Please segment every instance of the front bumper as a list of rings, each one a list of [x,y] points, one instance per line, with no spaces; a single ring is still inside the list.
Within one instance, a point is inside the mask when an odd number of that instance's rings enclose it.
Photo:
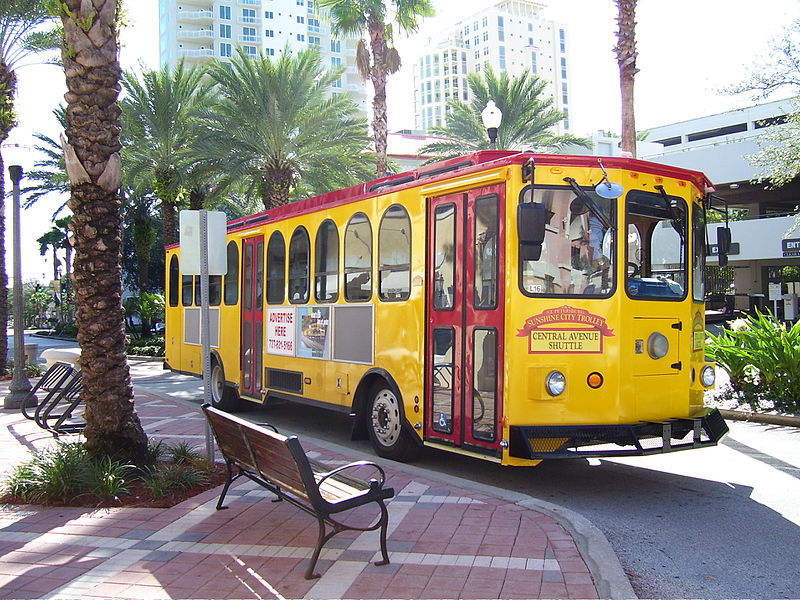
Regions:
[[[523,459],[539,459],[591,457],[639,456],[664,453],[715,445],[728,431],[728,426],[717,409],[708,409],[702,417],[687,419],[678,418],[660,422],[643,422],[619,425],[510,426],[509,455]]]

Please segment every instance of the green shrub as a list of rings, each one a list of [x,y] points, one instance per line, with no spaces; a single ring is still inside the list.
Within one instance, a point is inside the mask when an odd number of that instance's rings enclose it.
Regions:
[[[12,473],[7,484],[7,491],[25,501],[37,501],[45,499],[62,501],[85,492],[85,486],[82,479],[89,456],[83,444],[59,442],[53,447],[34,453],[30,460],[16,468]]]
[[[76,497],[91,495],[101,500],[118,499],[127,492],[132,481],[139,478],[156,498],[161,498],[173,492],[185,490],[208,483],[212,464],[192,447],[184,442],[172,445],[157,441],[148,444],[148,453],[155,466],[139,470],[133,466],[106,458],[93,458],[82,443],[76,442],[67,443],[57,442],[55,446],[34,453],[31,459],[12,470],[4,483],[2,493],[10,494],[22,501],[43,503],[64,502]]]
[[[773,319],[771,315],[758,313],[754,316],[747,317],[743,325],[739,325],[716,336],[710,334],[707,355],[729,373],[733,390],[738,395],[741,403],[746,403],[757,410],[768,403],[781,412],[800,413],[800,322],[789,328]]]
[[[39,377],[43,375],[44,371],[42,367],[38,364],[29,362],[25,362],[25,373],[26,377],[31,378]],[[13,374],[14,364],[13,358],[7,361],[7,370],[8,374]]]
[[[188,489],[205,483],[209,480],[207,473],[190,465],[182,464],[171,464],[158,468],[149,468],[142,476],[142,481],[155,498],[161,498],[175,491]]]
[[[135,468],[134,466],[117,461],[113,461],[108,456],[97,460],[91,460],[86,463],[81,478],[87,493],[94,495],[103,500],[119,499],[120,495],[125,494],[128,490],[127,484]]]

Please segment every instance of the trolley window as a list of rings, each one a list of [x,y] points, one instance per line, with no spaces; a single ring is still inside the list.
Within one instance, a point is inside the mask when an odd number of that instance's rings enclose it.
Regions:
[[[269,240],[267,250],[267,300],[268,304],[280,304],[284,302],[285,272],[285,243],[282,235],[277,231],[272,234]]]
[[[456,208],[453,203],[438,205],[435,210],[434,238],[435,258],[434,292],[433,309],[438,310],[453,310],[454,304],[455,259]]]
[[[253,245],[249,243],[244,246],[243,267],[243,289],[244,309],[247,311],[251,311],[253,307],[252,302],[252,284],[253,286],[252,276]]]
[[[454,352],[455,332],[452,327],[436,327],[433,334],[434,338],[434,360],[432,378],[432,391],[433,397],[432,410],[434,415],[432,427],[435,431],[448,434],[452,432],[455,384],[454,379]]]
[[[701,302],[705,300],[705,266],[706,252],[705,254],[706,242],[705,235],[706,229],[704,208],[698,203],[693,203],[693,226],[692,230],[693,234],[693,241],[692,256],[693,258],[692,275],[693,300]]]
[[[580,195],[571,188],[537,188],[532,192],[530,187],[523,191],[521,201],[543,205],[547,218],[541,253],[538,260],[527,259],[520,245],[520,287],[526,295],[566,295],[576,297],[607,297],[613,292],[615,280],[614,258],[615,246],[616,200],[603,198],[590,189],[580,189]],[[518,232],[520,239],[525,239],[524,232]]]
[[[473,437],[487,441],[493,441],[495,437],[494,419],[497,384],[497,330],[487,328],[475,328],[473,332],[473,343],[474,355],[472,393],[472,409]]]
[[[305,228],[301,226],[296,229],[291,237],[289,249],[289,302],[296,304],[308,303],[310,291],[309,288],[310,266],[309,260],[310,242],[308,234]]]
[[[189,275],[182,275],[181,282],[181,302],[183,306],[192,306],[193,298],[193,276]]]
[[[394,205],[387,209],[380,224],[378,240],[379,270],[379,296],[382,300],[389,301],[407,300],[410,294],[411,282],[410,255],[411,255],[410,220],[407,212],[402,206]]]
[[[260,311],[263,307],[264,269],[264,244],[262,239],[256,244],[256,279],[255,283],[256,287],[255,289],[256,295],[256,308]]]
[[[224,280],[224,301],[226,305],[233,305],[237,304],[238,300],[239,272],[239,261],[238,248],[235,241],[230,241],[227,246],[227,271]]]
[[[179,303],[179,288],[180,284],[179,263],[177,255],[173,255],[170,259],[169,280],[169,306],[176,307]]]
[[[344,247],[345,299],[350,302],[364,302],[370,299],[372,292],[372,232],[368,217],[363,213],[358,212],[350,219],[345,232]]]
[[[339,246],[338,232],[335,223],[329,219],[321,224],[317,232],[315,243],[315,293],[316,301],[320,303],[332,303],[338,299],[338,280]]]
[[[209,275],[209,306],[219,306],[221,301],[222,275]]]
[[[479,197],[475,202],[474,263],[474,306],[478,309],[494,309],[497,304],[497,291],[498,253],[497,243],[498,221],[498,199],[496,195]]]
[[[628,296],[634,299],[681,299],[685,297],[687,278],[687,203],[680,198],[662,193],[631,191],[626,198],[626,218],[628,237],[626,248],[626,289]]]

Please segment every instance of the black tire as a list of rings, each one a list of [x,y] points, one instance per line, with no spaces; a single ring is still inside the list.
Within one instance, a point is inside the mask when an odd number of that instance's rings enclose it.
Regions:
[[[212,406],[220,410],[233,413],[242,410],[242,401],[235,389],[231,386],[226,385],[225,380],[224,368],[217,359],[212,360],[211,375],[211,400]]]
[[[366,421],[370,439],[376,454],[382,457],[402,462],[410,461],[417,457],[421,449],[420,445],[405,428],[401,400],[392,388],[384,382],[378,382],[370,391],[367,408]]]

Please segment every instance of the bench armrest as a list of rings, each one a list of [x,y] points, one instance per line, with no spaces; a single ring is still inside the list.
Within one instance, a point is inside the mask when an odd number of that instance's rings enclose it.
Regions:
[[[357,461],[341,466],[325,473],[319,473],[320,478],[317,482],[317,486],[320,487],[325,480],[347,469],[365,466],[375,467],[380,474],[380,481],[373,479],[370,482],[370,487],[373,487],[372,482],[376,482],[377,486],[382,486],[385,481],[385,472],[379,465],[373,462],[361,460],[363,461]]]
[[[270,429],[275,433],[280,433],[277,428],[277,427],[270,423],[266,422],[261,422],[263,423],[256,423],[256,426],[257,425],[264,428]]]

